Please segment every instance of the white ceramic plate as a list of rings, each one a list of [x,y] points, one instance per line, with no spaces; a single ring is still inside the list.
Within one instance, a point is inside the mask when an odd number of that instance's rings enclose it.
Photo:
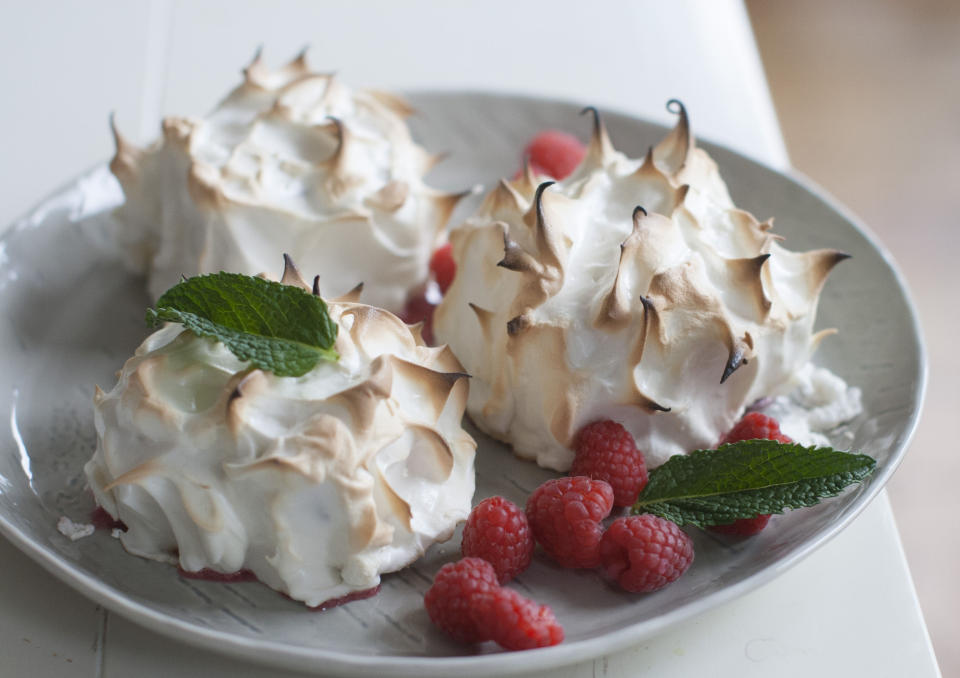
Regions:
[[[846,526],[882,487],[900,461],[918,416],[925,378],[924,358],[915,314],[888,255],[849,216],[813,188],[724,149],[703,144],[714,156],[737,204],[761,218],[776,216],[776,230],[793,250],[830,246],[854,255],[832,274],[821,302],[818,327],[840,327],[840,334],[824,342],[815,359],[863,389],[866,412],[835,439],[877,457],[878,470],[865,484],[814,508],[775,517],[771,527],[755,538],[733,543],[693,530],[697,559],[689,572],[674,585],[647,596],[626,594],[607,585],[593,572],[560,570],[540,558],[513,586],[552,608],[564,625],[567,639],[561,646],[523,653],[505,653],[486,646],[474,653],[448,641],[430,626],[421,598],[439,566],[458,556],[459,538],[433,548],[416,566],[385,577],[379,596],[316,614],[258,584],[222,584],[181,579],[172,567],[129,556],[105,531],[72,543],[56,531],[61,514],[83,522],[94,508],[80,469],[96,446],[92,420],[92,385],[112,386],[114,373],[147,333],[143,320],[148,301],[142,280],[125,272],[111,247],[112,209],[121,199],[120,189],[104,167],[98,167],[53,195],[8,231],[0,243],[0,355],[0,406],[11,425],[0,438],[0,531],[49,571],[109,609],[184,641],[276,666],[354,675],[475,676],[545,669],[613,652],[748,591],[782,573]],[[577,116],[577,105],[501,95],[423,93],[410,97],[421,112],[413,121],[414,133],[428,149],[451,153],[430,179],[445,188],[462,188],[512,173],[526,139],[548,126],[587,133],[590,122]],[[515,458],[500,445],[479,434],[477,500],[500,493],[522,504],[531,490],[552,474]],[[663,128],[625,115],[604,115],[615,146],[635,157],[663,136]]]

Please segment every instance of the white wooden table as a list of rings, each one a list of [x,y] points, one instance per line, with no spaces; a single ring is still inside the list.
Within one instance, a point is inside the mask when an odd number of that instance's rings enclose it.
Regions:
[[[437,1],[349,3],[156,0],[96,2],[32,2],[0,9],[0,127],[3,131],[1,225],[8,224],[54,188],[112,153],[106,122],[110,110],[130,136],[144,142],[157,135],[161,115],[203,113],[229,88],[257,45],[264,45],[268,61],[279,62],[309,43],[314,66],[338,70],[348,83],[398,89],[427,88],[491,89],[561,97],[668,121],[662,102],[680,97],[695,114],[696,134],[738,149],[777,169],[789,164],[744,9],[736,0],[614,3],[486,1],[467,5]],[[549,673],[555,678],[590,676],[820,676],[927,677],[939,674],[886,494],[882,494],[845,532],[774,582],[624,652]],[[95,606],[40,569],[0,537],[0,678],[203,676],[294,676],[245,664],[166,639]]]

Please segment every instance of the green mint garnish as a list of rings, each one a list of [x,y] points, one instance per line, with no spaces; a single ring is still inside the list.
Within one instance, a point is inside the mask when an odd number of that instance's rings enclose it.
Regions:
[[[716,450],[697,450],[686,456],[676,455],[650,473],[649,481],[633,507],[633,513],[652,513],[681,525],[690,524],[700,527],[725,524],[762,514],[779,513],[786,509],[813,506],[823,499],[837,495],[846,487],[862,480],[874,470],[877,462],[869,456],[836,451],[828,447],[809,447],[766,440],[749,440],[721,446]]]
[[[163,294],[157,302],[156,309],[148,309],[146,319],[148,326],[155,326],[164,321],[178,322],[197,335],[212,338],[225,344],[236,357],[261,369],[271,371],[278,376],[300,376],[311,370],[319,360],[336,361],[339,357],[333,347],[338,327],[329,317],[324,300],[300,288],[251,276],[222,272],[183,280]]]

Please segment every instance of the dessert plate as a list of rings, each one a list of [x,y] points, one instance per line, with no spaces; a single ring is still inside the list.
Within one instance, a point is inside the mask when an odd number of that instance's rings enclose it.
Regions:
[[[72,542],[55,527],[61,515],[85,523],[95,507],[81,472],[95,445],[92,411],[93,385],[112,386],[115,372],[147,333],[142,317],[149,303],[142,279],[128,273],[111,243],[117,224],[111,213],[123,196],[106,167],[97,167],[55,193],[8,230],[0,242],[0,307],[5,321],[0,329],[0,409],[11,425],[0,437],[0,531],[47,570],[106,607],[155,630],[193,644],[276,666],[341,674],[379,676],[479,676],[546,669],[616,651],[744,593],[779,575],[843,529],[881,489],[901,460],[917,420],[925,381],[925,361],[917,320],[903,283],[888,254],[852,217],[807,183],[778,173],[723,148],[701,143],[718,163],[736,204],[762,219],[773,216],[790,249],[837,248],[854,256],[832,274],[821,300],[818,327],[838,327],[841,333],[824,341],[815,359],[863,390],[865,413],[833,435],[834,446],[863,451],[877,458],[878,469],[865,483],[816,507],[776,517],[771,527],[756,537],[735,543],[692,529],[697,558],[689,572],[675,584],[651,595],[631,595],[608,586],[595,572],[561,570],[540,558],[512,586],[552,608],[565,627],[567,639],[560,646],[518,654],[457,646],[431,627],[421,600],[437,568],[459,555],[459,537],[433,548],[415,566],[384,577],[380,595],[321,613],[313,612],[256,583],[228,584],[183,579],[172,567],[130,556],[106,530]],[[420,112],[411,122],[416,136],[427,148],[451,153],[429,179],[443,189],[460,189],[513,173],[525,140],[549,126],[588,134],[589,121],[578,117],[579,106],[553,101],[479,93],[419,93],[409,97]],[[474,431],[479,443],[477,500],[498,493],[522,504],[539,482],[556,475],[516,458],[505,447]],[[661,126],[609,112],[604,117],[615,146],[632,157],[640,156],[666,132]]]

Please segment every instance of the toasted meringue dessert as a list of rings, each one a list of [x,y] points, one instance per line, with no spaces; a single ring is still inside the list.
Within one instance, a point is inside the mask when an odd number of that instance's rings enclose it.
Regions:
[[[671,455],[714,446],[750,402],[787,391],[827,331],[813,332],[818,298],[829,271],[847,255],[828,249],[793,253],[780,245],[770,222],[761,222],[734,205],[714,161],[694,143],[685,109],[677,102],[669,105],[679,116],[676,127],[642,159],[634,160],[615,150],[595,110],[593,137],[581,166],[564,181],[540,183],[529,169],[515,181],[502,180],[475,215],[450,233],[458,273],[433,317],[436,336],[451,347],[472,377],[467,413],[484,432],[511,445],[517,454],[550,469],[567,470],[573,460],[573,436],[583,425],[606,417],[620,422],[634,435],[650,466],[659,465]]]
[[[323,293],[335,297],[364,282],[363,302],[400,312],[410,291],[427,281],[430,254],[445,238],[446,221],[461,195],[442,193],[424,184],[423,175],[439,160],[412,141],[405,119],[412,111],[398,96],[370,90],[351,90],[332,75],[311,72],[303,54],[279,69],[269,69],[258,55],[244,71],[244,80],[205,118],[169,117],[163,120],[161,139],[145,150],[135,147],[114,129],[116,153],[110,165],[127,199],[117,212],[124,227],[118,238],[132,268],[147,275],[149,291],[154,299],[184,276],[225,271],[253,274],[271,270],[282,253],[290,253],[304,270],[320,271]]]
[[[475,441],[460,427],[469,388],[460,364],[447,347],[428,348],[417,333],[390,313],[349,299],[329,302],[329,316],[337,326],[336,362],[321,362],[301,377],[280,377],[240,361],[222,344],[170,323],[148,337],[124,365],[115,388],[106,393],[97,389],[95,400],[96,452],[84,469],[98,504],[128,528],[119,538],[132,554],[179,565],[185,572],[252,573],[267,585],[313,607],[377,587],[382,573],[398,570],[418,558],[431,543],[448,539],[469,512],[474,488]],[[283,283],[304,285],[294,269],[288,268]]]

